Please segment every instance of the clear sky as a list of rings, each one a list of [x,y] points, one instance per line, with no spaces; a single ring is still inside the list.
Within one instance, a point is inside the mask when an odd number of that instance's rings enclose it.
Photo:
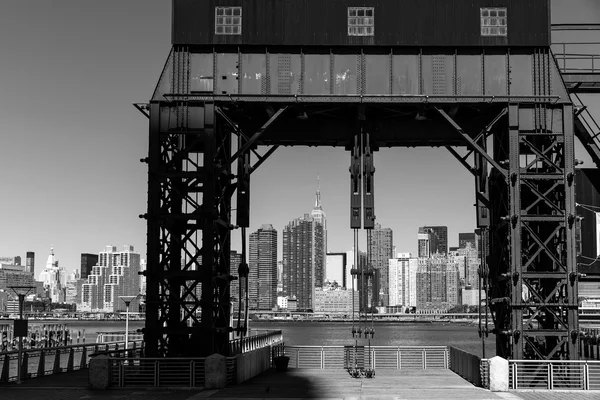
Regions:
[[[1,0],[0,5],[0,165],[0,256],[25,256],[26,251],[36,252],[36,277],[44,266],[51,244],[61,265],[69,271],[79,267],[80,252],[96,253],[109,244],[120,246],[130,243],[146,257],[146,223],[137,217],[146,211],[147,189],[147,165],[138,161],[147,155],[147,120],[130,103],[149,100],[170,48],[171,2],[166,0]],[[416,252],[416,234],[419,226],[430,224],[449,226],[449,246],[457,245],[458,232],[472,232],[475,228],[473,178],[445,149],[383,149],[375,155],[375,193],[377,222],[393,229],[397,251]],[[268,222],[279,231],[292,219],[310,212],[314,204],[316,177],[320,174],[323,207],[327,214],[329,251],[346,251],[352,247],[352,234],[349,228],[349,154],[342,149],[322,148],[281,148],[252,176],[251,231]],[[553,2],[553,22],[600,22],[600,2],[592,0],[561,0]],[[588,99],[594,113],[600,121],[600,102]],[[586,160],[585,167],[593,166],[588,156],[578,151],[577,158]],[[239,249],[239,231],[234,231],[233,247]]]

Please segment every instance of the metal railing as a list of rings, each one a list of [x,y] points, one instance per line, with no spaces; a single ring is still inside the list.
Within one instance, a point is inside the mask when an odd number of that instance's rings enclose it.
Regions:
[[[234,355],[245,353],[256,349],[274,345],[283,342],[282,330],[276,331],[266,331],[262,333],[238,339],[231,340],[229,344],[229,354]]]
[[[100,353],[108,353],[114,355],[125,355],[124,342],[114,342],[116,343],[98,344],[81,344],[57,347],[53,347],[40,349],[23,349],[22,375],[22,379],[27,379],[88,368],[91,356]],[[0,382],[9,382],[17,380],[18,364],[18,350],[0,353]],[[144,347],[142,342],[130,342],[129,354]]]
[[[364,346],[285,346],[285,355],[291,358],[287,368],[335,369],[353,367],[366,367],[370,366],[375,369],[447,369],[449,365],[449,349],[445,346],[373,346],[369,348]]]
[[[595,74],[600,73],[600,42],[587,42],[583,43],[571,42],[553,43],[552,46],[553,53],[558,63],[561,73],[566,74]]]
[[[548,361],[526,360],[509,360],[509,388],[515,389],[578,390],[600,390],[600,361],[570,361],[564,360]]]
[[[449,347],[450,357],[450,369],[458,375],[462,377],[476,386],[481,387],[482,385],[482,380],[481,361],[480,357],[457,348]]]
[[[577,42],[552,42],[552,48],[554,55],[563,74],[593,74],[600,73],[600,42],[594,41],[579,41]],[[592,32],[597,31],[600,36],[600,24],[556,24],[552,25],[552,32],[566,31],[577,32]]]
[[[111,386],[122,387],[200,387],[204,385],[205,367],[205,358],[121,358],[110,358]],[[226,361],[227,375],[227,384],[236,383],[236,357],[227,357]]]

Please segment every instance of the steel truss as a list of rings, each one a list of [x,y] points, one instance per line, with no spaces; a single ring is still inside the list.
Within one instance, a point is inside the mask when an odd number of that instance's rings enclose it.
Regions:
[[[488,300],[494,321],[498,356],[513,359],[577,359],[578,321],[577,281],[579,277],[575,263],[574,151],[573,110],[571,105],[542,104],[511,104],[478,135],[469,135],[442,110],[437,111],[464,137],[467,147],[473,149],[464,157],[451,147],[447,148],[476,178],[478,226],[490,232],[490,254],[480,273],[484,279],[484,290],[489,287]],[[485,143],[488,136],[493,136],[493,156],[487,153]],[[492,169],[488,183],[486,177],[486,161],[491,164]],[[468,164],[467,157],[475,153],[475,165]]]
[[[575,259],[574,142],[572,105],[558,102],[540,88],[530,99],[511,98],[514,103],[486,102],[463,104],[460,97],[433,104],[399,102],[385,105],[342,102],[338,98],[299,105],[284,102],[262,103],[182,96],[173,96],[150,104],[149,186],[147,219],[148,223],[147,310],[144,338],[147,356],[205,356],[214,353],[229,355],[228,345],[231,332],[229,283],[231,279],[230,236],[235,228],[249,227],[250,175],[281,145],[335,145],[353,149],[356,134],[364,128],[373,151],[383,146],[445,146],[475,177],[478,227],[489,233],[489,253],[480,270],[494,322],[498,355],[512,359],[577,359],[577,285],[578,277]],[[189,93],[189,52],[185,49],[174,48],[172,88],[177,93]],[[231,198],[237,192],[236,226],[231,225]],[[355,227],[360,226],[361,211],[351,213]],[[373,223],[372,215],[362,210],[365,226]],[[362,190],[373,191],[372,182],[365,179]],[[467,146],[468,153],[462,156],[454,146]],[[351,193],[355,198],[361,186],[357,180]],[[257,146],[272,146],[262,155],[257,152]],[[362,148],[353,154],[360,158],[369,149]],[[356,175],[368,172],[359,168],[350,171]],[[353,198],[351,207],[360,209],[360,204]],[[251,153],[259,160],[251,165]],[[237,174],[231,173],[235,162]]]

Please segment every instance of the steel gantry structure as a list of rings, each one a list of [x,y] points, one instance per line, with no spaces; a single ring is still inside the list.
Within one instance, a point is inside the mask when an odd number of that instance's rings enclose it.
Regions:
[[[369,228],[374,220],[373,155],[380,147],[444,146],[474,176],[477,222],[488,245],[480,273],[495,327],[482,327],[480,335],[496,334],[497,354],[510,359],[576,359],[578,338],[578,275],[575,250],[574,149],[574,107],[550,48],[549,6],[547,1],[497,0],[491,9],[484,0],[468,2],[448,1],[369,0],[356,7],[350,2],[219,0],[200,2],[173,0],[173,46],[149,105],[137,106],[150,118],[148,169],[148,246],[145,342],[147,356],[228,355],[230,334],[245,334],[245,325],[231,326],[229,283],[232,269],[237,268],[242,282],[248,278],[246,259],[239,265],[229,265],[231,235],[249,227],[251,174],[280,146],[339,146],[351,151],[351,211],[351,226]],[[435,22],[434,27],[412,23],[420,18]],[[361,178],[371,198],[360,197]],[[388,17],[401,7],[405,11],[399,18]],[[235,195],[236,213],[230,206]]]

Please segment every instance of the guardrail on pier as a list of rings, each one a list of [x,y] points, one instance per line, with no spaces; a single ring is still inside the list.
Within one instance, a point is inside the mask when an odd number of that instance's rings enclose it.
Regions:
[[[104,353],[108,353],[112,355],[125,355],[124,342],[116,342],[104,344],[83,344],[55,347],[31,349],[23,349],[22,373],[21,376],[23,380],[43,376],[50,375],[87,368],[90,360],[93,354]],[[0,383],[5,382],[17,381],[18,363],[18,350],[0,353]],[[132,341],[128,353],[137,352],[143,348],[143,342],[139,341],[138,342]]]
[[[414,369],[449,368],[449,351],[447,346],[373,346],[369,347],[365,346],[285,346],[285,355],[290,357],[288,368],[335,369],[354,367],[366,367],[370,366],[375,369]]]
[[[600,361],[579,361],[557,360],[549,361],[527,360],[509,360],[509,389],[516,389],[577,390],[600,390]]]

